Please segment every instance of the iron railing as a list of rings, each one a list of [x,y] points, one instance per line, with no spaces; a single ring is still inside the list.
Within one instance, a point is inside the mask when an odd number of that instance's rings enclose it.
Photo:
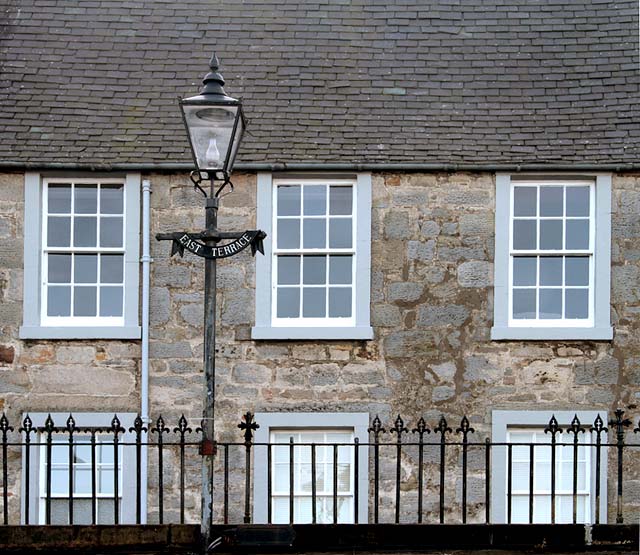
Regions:
[[[214,504],[212,523],[252,523],[252,508],[258,497],[266,502],[266,523],[281,522],[274,515],[275,452],[286,452],[287,481],[284,496],[288,506],[285,519],[289,524],[301,520],[294,507],[301,495],[309,500],[311,513],[303,521],[314,523],[449,522],[492,522],[492,469],[498,460],[503,460],[506,475],[496,477],[504,488],[505,522],[512,523],[514,510],[514,450],[528,452],[528,490],[517,495],[527,500],[527,522],[533,523],[536,497],[548,497],[550,505],[549,523],[557,523],[557,499],[561,496],[571,502],[571,522],[578,523],[579,471],[579,449],[587,448],[594,467],[590,503],[594,510],[591,522],[600,523],[602,502],[614,513],[616,523],[623,523],[626,511],[637,516],[640,499],[624,500],[625,470],[638,480],[640,464],[632,455],[640,446],[626,436],[640,433],[640,420],[635,428],[622,410],[616,410],[608,429],[599,415],[590,426],[584,427],[576,415],[565,431],[572,440],[563,442],[556,439],[563,431],[554,416],[543,430],[550,442],[496,442],[476,432],[465,415],[454,431],[443,415],[431,430],[422,417],[410,430],[399,415],[387,430],[377,416],[368,430],[369,441],[321,443],[312,442],[260,443],[253,441],[259,425],[248,411],[238,426],[242,432],[242,442],[217,442],[213,476]],[[123,523],[123,509],[133,516],[127,522],[143,523],[142,448],[149,449],[149,522],[199,522],[202,426],[192,428],[183,415],[174,428],[168,427],[161,416],[148,428],[139,416],[127,431],[115,415],[108,428],[79,428],[71,414],[61,427],[49,416],[42,427],[35,427],[28,414],[16,430],[4,414],[0,418],[2,482],[2,524],[78,524],[77,504],[90,502],[90,518],[83,523],[97,524],[106,520],[99,506],[107,498],[112,512],[107,521],[115,525]],[[338,500],[342,493],[338,491],[339,454],[348,453],[350,512],[346,520],[339,515]],[[540,494],[536,489],[536,453],[550,453],[550,491]],[[66,492],[53,491],[53,473],[61,474],[52,459],[55,450],[66,449]],[[571,492],[557,486],[557,456],[564,448],[571,466]],[[90,486],[85,482],[84,497],[77,494],[77,448],[83,448],[91,462],[82,462],[90,476]],[[132,506],[123,507],[123,479],[135,482]],[[52,517],[52,506],[64,502],[64,523]],[[251,483],[256,468],[266,468],[266,483]],[[323,462],[326,472],[319,476],[318,450],[331,455]],[[105,470],[97,454],[99,449],[106,449],[110,460]],[[319,497],[324,497],[330,508],[319,515]],[[99,483],[107,475],[111,487],[105,495]],[[40,503],[38,518],[34,520],[32,503]],[[307,473],[303,478],[295,469],[305,466]],[[124,452],[133,465],[123,465]],[[362,468],[361,453],[366,453],[366,466]],[[584,441],[586,431],[591,433],[591,441]],[[304,449],[306,460],[297,460]],[[609,489],[609,496],[602,490],[603,483]],[[470,497],[470,483],[476,488]],[[362,484],[362,476],[372,477]]]

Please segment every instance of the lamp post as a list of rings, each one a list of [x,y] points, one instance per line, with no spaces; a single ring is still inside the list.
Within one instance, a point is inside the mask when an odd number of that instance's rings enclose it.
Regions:
[[[219,63],[215,53],[210,62],[210,71],[203,79],[203,86],[199,95],[180,100],[180,106],[196,169],[189,175],[196,190],[200,191],[205,197],[205,231],[162,233],[156,235],[157,240],[172,240],[171,255],[178,254],[183,257],[184,249],[205,259],[204,316],[204,356],[205,394],[202,425],[203,435],[200,451],[203,457],[202,476],[202,532],[208,543],[212,514],[212,495],[213,457],[215,453],[214,425],[215,421],[215,348],[216,316],[216,259],[232,256],[250,246],[253,255],[258,251],[263,252],[262,243],[267,234],[259,230],[248,230],[240,232],[222,232],[217,229],[217,216],[221,194],[225,188],[233,189],[230,176],[243,134],[245,125],[241,102],[226,95],[223,88],[224,80],[218,69]],[[223,245],[219,243],[225,240],[231,240]]]

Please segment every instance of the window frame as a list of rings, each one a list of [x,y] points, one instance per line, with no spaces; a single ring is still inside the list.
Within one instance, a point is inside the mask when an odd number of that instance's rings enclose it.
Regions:
[[[44,484],[44,447],[34,433],[31,437],[32,444],[22,447],[22,460],[25,461],[26,449],[30,450],[29,484],[30,482],[29,520],[31,524],[44,524],[44,503],[41,503],[41,495]],[[120,494],[120,505],[119,516],[120,524],[134,524],[136,519],[135,478],[135,445],[120,445],[122,455],[119,485]],[[103,435],[109,436],[109,430],[114,415],[110,413],[101,413],[73,412],[72,415],[78,428],[99,428],[107,431]],[[34,430],[44,428],[46,419],[50,415],[57,427],[62,427],[69,417],[69,413],[46,413],[29,413]],[[137,413],[118,413],[117,415],[125,431],[119,435],[119,442],[124,443],[134,443],[134,435],[128,431],[134,424]],[[21,490],[21,524],[25,524],[25,498],[26,468],[23,463],[22,467]],[[98,495],[98,498],[112,499],[113,496]],[[52,499],[58,498],[67,500],[66,496],[61,497],[52,495]],[[55,435],[65,438],[69,437],[64,433]],[[83,498],[74,496],[74,500]],[[25,435],[23,431],[23,441]]]
[[[322,413],[279,412],[275,413],[255,413],[255,420],[260,426],[256,431],[254,438],[254,460],[262,460],[265,464],[254,464],[253,473],[253,522],[257,524],[266,524],[267,520],[269,503],[267,483],[268,477],[266,445],[271,441],[271,432],[280,430],[315,431],[348,431],[363,444],[368,444],[369,413]],[[358,448],[358,461],[359,469],[358,484],[353,484],[358,490],[358,519],[360,523],[368,522],[368,449],[366,445]]]
[[[24,221],[24,285],[23,322],[18,335],[23,339],[139,339],[141,334],[138,311],[139,299],[140,196],[141,178],[140,173],[114,174],[58,173],[42,174],[29,172],[25,174]],[[52,318],[43,316],[45,299],[43,289],[45,264],[43,262],[45,225],[43,219],[46,202],[44,195],[46,182],[60,182],[65,179],[92,182],[117,180],[124,183],[124,211],[123,215],[124,239],[124,306],[123,317],[115,319],[96,317],[86,317],[65,322],[54,322]]]
[[[604,423],[608,422],[607,410],[584,410],[580,411],[552,410],[531,411],[523,410],[492,410],[492,417],[491,440],[493,444],[507,442],[509,428],[520,430],[525,428],[536,429],[543,429],[548,425],[551,418],[555,416],[561,429],[565,430],[576,415],[587,435],[598,415]],[[493,446],[491,456],[491,507],[490,522],[503,524],[507,522],[507,450],[506,446]],[[599,514],[601,523],[607,523],[607,452],[603,448],[600,464],[600,501]],[[595,523],[595,470],[590,473],[589,496],[589,502],[591,506],[591,523]],[[595,469],[596,450],[592,447],[590,451],[590,468]],[[607,432],[602,432],[601,439],[603,444],[607,444]]]
[[[613,329],[610,323],[611,220],[611,174],[565,174],[561,175],[531,174],[514,177],[509,174],[496,174],[494,285],[494,324],[491,330],[491,339],[496,340],[563,340],[567,339],[608,340],[613,339]],[[512,203],[514,187],[521,183],[533,183],[541,185],[571,185],[589,182],[593,187],[590,228],[593,232],[590,238],[591,246],[590,283],[589,290],[591,309],[589,321],[564,319],[556,320],[513,320],[512,315],[512,289],[511,285],[512,267]]]
[[[267,340],[323,339],[328,340],[367,340],[373,338],[373,330],[370,324],[371,239],[371,173],[328,175],[276,174],[262,172],[257,175],[257,227],[267,233],[265,244],[265,255],[256,257],[255,324],[252,328],[252,340]],[[354,240],[352,248],[354,255],[352,292],[353,314],[351,318],[295,318],[290,322],[275,317],[275,297],[276,265],[274,261],[278,254],[273,243],[276,233],[274,222],[275,197],[278,184],[294,183],[353,184],[354,211],[352,217],[355,221],[352,229]]]

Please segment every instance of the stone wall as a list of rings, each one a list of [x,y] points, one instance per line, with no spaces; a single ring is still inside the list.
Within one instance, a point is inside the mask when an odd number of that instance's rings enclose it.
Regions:
[[[492,409],[624,409],[633,415],[640,399],[640,174],[613,176],[612,319],[615,329],[614,341],[491,341],[495,187],[493,174],[442,173],[438,174],[373,174],[371,318],[376,337],[371,341],[251,341],[250,330],[254,316],[255,265],[249,251],[218,262],[216,428],[221,440],[240,440],[237,424],[244,411],[364,411],[389,423],[399,412],[411,426],[422,415],[432,427],[443,413],[455,425],[466,412],[478,433],[488,433]],[[0,406],[13,420],[24,411],[139,411],[139,341],[20,341],[17,335],[22,316],[22,270],[23,174],[16,173],[0,176]],[[151,414],[172,422],[183,412],[194,424],[200,418],[203,393],[202,350],[203,260],[190,255],[170,257],[169,243],[152,241],[150,380]],[[147,175],[152,184],[152,233],[204,227],[203,201],[184,175]],[[255,228],[256,175],[236,175],[235,192],[222,200],[219,222],[222,230]],[[628,489],[639,490],[637,481]]]

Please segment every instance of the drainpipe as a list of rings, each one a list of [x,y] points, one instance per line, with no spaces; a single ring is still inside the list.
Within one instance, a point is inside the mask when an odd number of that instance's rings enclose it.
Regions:
[[[141,416],[144,426],[149,428],[150,424],[149,409],[149,308],[150,286],[150,265],[152,261],[150,254],[150,205],[151,185],[149,180],[142,180],[142,255],[141,259],[142,265],[142,334],[141,357]],[[147,524],[147,497],[148,475],[148,447],[146,437],[141,452],[141,524]]]

